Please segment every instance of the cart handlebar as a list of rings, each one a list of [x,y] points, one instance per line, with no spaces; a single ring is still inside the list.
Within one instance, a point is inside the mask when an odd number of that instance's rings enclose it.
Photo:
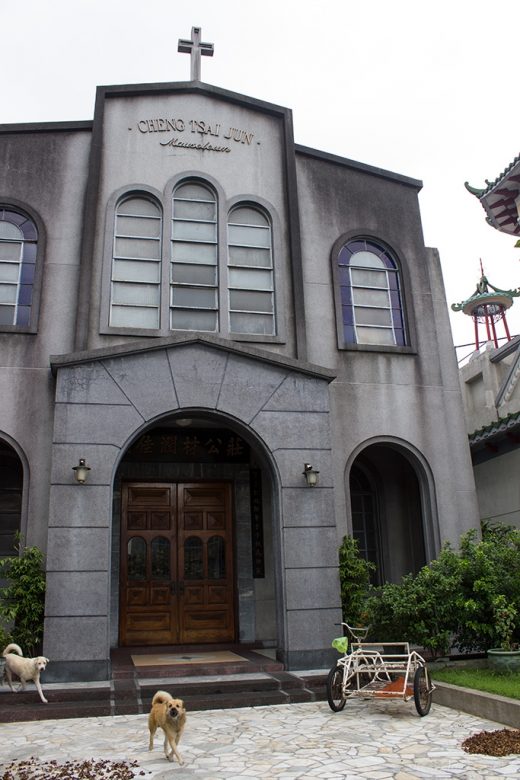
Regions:
[[[335,625],[340,625],[346,628],[348,632],[355,642],[363,642],[367,635],[369,631],[370,626],[364,627],[355,627],[351,626],[347,623],[342,621],[342,622]]]

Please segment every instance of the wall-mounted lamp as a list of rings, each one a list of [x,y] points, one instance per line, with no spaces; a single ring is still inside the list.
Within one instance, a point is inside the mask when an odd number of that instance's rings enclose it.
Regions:
[[[301,473],[305,476],[308,487],[313,487],[317,485],[319,475],[319,471],[313,469],[312,465],[308,463],[304,463],[304,471]]]
[[[76,481],[81,484],[85,484],[88,474],[91,469],[86,463],[86,459],[80,458],[77,466],[72,467]]]

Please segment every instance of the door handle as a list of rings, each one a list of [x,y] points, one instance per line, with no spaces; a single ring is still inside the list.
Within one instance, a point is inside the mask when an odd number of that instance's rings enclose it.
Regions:
[[[184,594],[184,581],[181,581],[178,583],[179,587],[179,594]]]
[[[172,581],[170,584],[170,591],[171,595],[175,595],[176,593],[176,582]]]

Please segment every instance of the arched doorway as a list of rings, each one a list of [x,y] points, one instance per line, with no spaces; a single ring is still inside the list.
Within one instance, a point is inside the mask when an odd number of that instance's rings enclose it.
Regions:
[[[162,420],[139,435],[126,450],[120,462],[114,483],[112,581],[113,602],[111,646],[177,645],[242,642],[277,647],[277,628],[272,523],[272,473],[262,454],[244,431],[218,415],[185,410]]]
[[[13,448],[0,438],[0,557],[16,555],[16,535],[21,529],[22,500],[23,488],[23,468],[21,460]]]
[[[361,554],[377,566],[373,579],[375,585],[385,581],[396,582],[407,573],[416,573],[428,560],[426,532],[431,522],[425,503],[426,489],[423,478],[411,454],[402,446],[385,442],[367,445],[356,457],[350,468],[348,485],[351,511],[352,534],[357,540]]]

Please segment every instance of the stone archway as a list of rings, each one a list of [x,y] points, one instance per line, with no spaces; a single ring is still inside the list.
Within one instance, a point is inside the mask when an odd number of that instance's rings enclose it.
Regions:
[[[427,479],[426,467],[412,451],[401,442],[386,440],[367,443],[356,452],[347,471],[348,478],[347,487],[351,516],[350,527],[363,555],[376,564],[375,582],[391,581],[396,582],[407,573],[415,573],[435,555],[438,548],[436,542],[436,526],[433,516],[434,498],[431,494],[431,481]]]
[[[21,531],[23,488],[23,465],[20,458],[12,446],[0,437],[0,557],[16,555],[16,534]]]
[[[245,427],[223,415],[188,409],[160,421],[142,433],[126,450],[118,466],[114,484],[111,571],[111,646],[136,644],[142,634],[142,644],[182,644],[186,642],[235,641],[277,648],[278,640],[273,536],[279,515],[273,509],[278,491],[278,477],[263,449]],[[165,603],[156,609],[157,614],[151,625],[155,633],[146,636],[139,602],[142,598],[139,582],[129,590],[125,581],[126,551],[120,547],[129,533],[128,500],[133,502],[132,538],[149,536],[145,553],[150,558],[149,544],[164,544],[170,553],[166,571],[160,572],[154,587]],[[184,575],[194,577],[194,572],[188,572],[181,542],[201,534],[200,563],[206,574],[210,565],[209,544],[214,535],[212,528],[226,547],[225,585],[214,581],[216,573],[212,573],[209,582],[196,582],[197,593],[189,596]],[[214,507],[216,514],[209,513],[209,505],[196,508],[194,492],[228,492],[227,509]],[[189,601],[197,604],[197,622],[201,629],[193,634],[182,611]],[[141,627],[133,639],[125,615],[127,611],[140,615]],[[189,493],[189,532],[183,529],[184,506]],[[212,610],[226,626],[213,625]],[[170,594],[165,589],[166,574],[170,575]],[[151,504],[154,491],[158,494],[157,507]],[[136,600],[135,607],[128,607],[129,596]],[[140,524],[147,529],[143,536],[137,528]],[[211,601],[212,607],[204,607],[203,598]],[[203,625],[203,611],[210,620]],[[163,628],[154,625],[160,617]],[[147,560],[150,575],[153,561]]]
[[[328,660],[331,626],[341,618],[337,564],[337,536],[334,514],[328,384],[334,378],[331,372],[262,350],[233,345],[217,337],[162,338],[163,340],[63,357],[53,364],[57,382],[48,547],[48,585],[44,647],[48,656],[61,661],[53,666],[64,679],[105,679],[108,671],[113,593],[110,587],[112,515],[112,496],[117,470],[129,445],[150,427],[178,412],[218,415],[241,429],[257,446],[275,481],[273,496],[273,555],[275,563],[278,656],[291,668],[311,668]],[[82,456],[91,466],[88,483],[82,486],[73,483],[71,467]],[[311,461],[321,474],[319,487],[308,489],[302,474],[303,463]]]

